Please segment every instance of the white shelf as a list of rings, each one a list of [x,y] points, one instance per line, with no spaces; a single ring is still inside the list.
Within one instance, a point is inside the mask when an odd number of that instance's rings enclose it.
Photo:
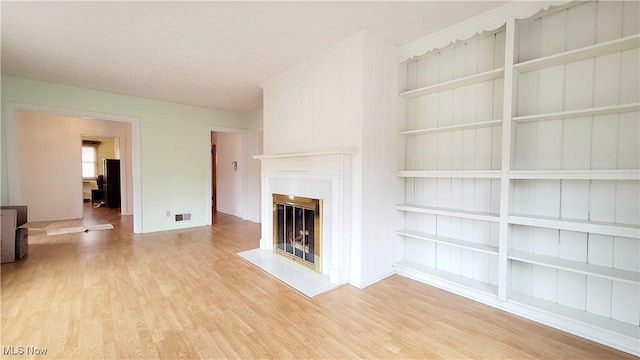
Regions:
[[[421,178],[485,178],[496,179],[501,177],[501,171],[497,170],[480,170],[458,171],[397,171],[396,173],[398,177]]]
[[[556,316],[586,324],[637,339],[639,338],[640,332],[637,326],[620,321],[608,318],[583,311],[548,301],[524,295],[514,292],[508,292],[508,301],[517,304],[526,306],[537,310],[546,312]]]
[[[585,47],[524,62],[520,63],[514,65],[514,69],[520,73],[524,73],[558,65],[564,64],[590,58],[639,47],[640,43],[640,35],[636,34],[631,36]]]
[[[478,291],[496,296],[497,294],[497,287],[488,283],[475,280],[459,275],[454,274],[409,261],[405,260],[399,262],[394,265],[399,274],[405,274],[408,272],[417,272],[432,277],[460,286],[476,291]]]
[[[396,232],[396,234],[423,240],[432,241],[438,243],[485,253],[493,255],[498,255],[498,247],[494,246],[467,241],[451,238],[421,232],[407,229],[403,229]]]
[[[527,253],[527,252],[513,250],[508,253],[508,259],[522,262],[539,265],[586,275],[635,284],[640,283],[640,273],[637,272],[619,269],[564,259],[543,255]]]
[[[416,89],[400,93],[399,95],[406,98],[413,98],[461,87],[488,81],[498,79],[504,76],[504,68],[500,68],[450,81],[449,81]]]
[[[514,117],[513,121],[517,123],[523,123],[537,121],[541,121],[561,119],[567,119],[612,114],[636,111],[640,110],[640,103],[630,103],[625,104],[606,106],[559,112],[540,114]]]
[[[609,223],[583,220],[565,219],[539,216],[514,214],[508,217],[508,223],[513,224],[556,229],[581,232],[633,238],[640,238],[640,227],[636,225]]]
[[[566,179],[569,180],[640,180],[640,170],[586,170],[582,171],[578,170],[553,170],[543,171],[509,171],[509,178],[513,180],[535,179],[556,180]]]
[[[500,221],[498,215],[486,212],[479,212],[445,208],[431,207],[404,203],[406,204],[400,204],[396,206],[397,210],[420,213],[454,217],[485,221],[496,222]]]
[[[399,131],[399,135],[403,135],[407,136],[427,134],[433,133],[448,132],[458,131],[471,129],[475,129],[487,127],[498,126],[502,125],[502,120],[491,120],[489,121],[478,122],[463,124],[446,126],[434,128],[424,129],[411,130],[400,132]]]

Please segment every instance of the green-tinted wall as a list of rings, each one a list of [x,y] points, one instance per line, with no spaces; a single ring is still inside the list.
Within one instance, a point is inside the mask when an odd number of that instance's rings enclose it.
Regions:
[[[203,225],[207,223],[207,208],[211,205],[208,198],[210,159],[210,127],[247,128],[247,120],[244,114],[220,111],[79,88],[17,78],[2,76],[1,96],[2,100],[1,147],[1,204],[8,204],[9,198],[7,163],[6,102],[67,109],[97,113],[110,114],[140,118],[140,160],[142,231],[148,232]],[[168,210],[172,213],[188,212],[193,214],[193,220],[188,223],[177,223],[165,215]]]

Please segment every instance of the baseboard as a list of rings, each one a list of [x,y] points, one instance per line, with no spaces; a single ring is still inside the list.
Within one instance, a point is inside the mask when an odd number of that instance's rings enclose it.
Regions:
[[[241,215],[233,212],[233,211],[227,209],[221,208],[217,207],[219,208],[216,208],[216,211],[222,213],[238,217],[242,218],[241,217]]]
[[[361,289],[363,289],[390,276],[395,274],[395,269],[391,268],[366,277],[361,279],[357,282],[350,281],[351,284]]]

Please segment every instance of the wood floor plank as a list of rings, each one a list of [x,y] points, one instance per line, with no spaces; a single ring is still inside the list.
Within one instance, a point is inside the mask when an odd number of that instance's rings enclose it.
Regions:
[[[313,298],[307,298],[239,257],[237,252],[259,247],[260,226],[228,215],[215,214],[214,226],[138,235],[132,235],[132,219],[107,208],[87,208],[85,224],[113,223],[113,230],[49,236],[42,230],[30,230],[29,256],[16,263],[1,266],[1,345],[47,347],[49,359],[148,358],[295,358],[304,359],[369,358],[373,359],[432,358],[532,358],[631,359],[635,357],[400,276],[392,276],[363,290],[347,285]],[[79,221],[67,221],[53,226],[83,223]],[[14,358],[36,358],[25,355]]]

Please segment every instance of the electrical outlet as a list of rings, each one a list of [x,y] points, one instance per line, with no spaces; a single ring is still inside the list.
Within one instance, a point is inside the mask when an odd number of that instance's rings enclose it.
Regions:
[[[171,213],[168,209],[166,212],[166,217],[170,217],[171,215]]]

